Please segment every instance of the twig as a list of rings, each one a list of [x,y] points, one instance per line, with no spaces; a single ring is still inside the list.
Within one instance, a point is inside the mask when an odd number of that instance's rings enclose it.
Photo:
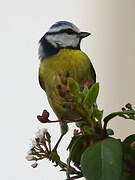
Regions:
[[[46,121],[46,123],[55,123],[64,121],[66,123],[75,123],[73,122],[77,123],[75,122],[80,122],[84,120],[81,118],[77,119],[73,120],[69,119],[55,120],[51,121],[51,120]]]
[[[80,175],[74,176],[69,179],[65,179],[68,180],[73,180],[78,179],[84,176],[81,174]]]
[[[77,174],[79,176],[83,174],[81,172],[76,170],[74,167],[70,166],[70,174]],[[60,160],[58,163],[58,165],[62,168],[67,168],[67,164],[63,162]]]

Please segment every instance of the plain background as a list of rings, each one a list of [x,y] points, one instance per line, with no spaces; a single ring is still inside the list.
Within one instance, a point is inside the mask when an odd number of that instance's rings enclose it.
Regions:
[[[33,137],[37,127],[44,127],[48,128],[53,137],[52,138],[55,143],[60,134],[59,125],[44,125],[39,123],[36,118],[37,114],[41,114],[43,109],[47,109],[51,115],[51,119],[57,119],[51,110],[47,101],[45,94],[39,86],[38,81],[38,69],[39,65],[38,54],[38,41],[53,23],[60,20],[67,20],[72,22],[78,26],[81,30],[91,32],[92,35],[85,39],[81,44],[82,50],[88,54],[97,72],[97,79],[100,83],[100,94],[98,100],[100,108],[104,110],[104,116],[113,111],[117,111],[128,102],[135,104],[135,0],[129,0],[70,0],[66,1],[60,0],[38,0],[40,1],[26,0],[21,1],[15,0],[6,0],[1,2],[0,11],[0,74],[0,97],[0,113],[1,118],[0,141],[0,167],[1,171],[0,175],[0,179],[7,180],[50,180],[54,179],[61,180],[65,179],[65,173],[59,172],[59,168],[55,168],[48,160],[41,161],[36,169],[31,168],[30,163],[24,159],[29,148],[30,139]],[[117,118],[108,125],[114,128],[115,132],[115,137],[119,137],[123,139],[128,135],[135,132],[135,122]],[[63,158],[66,159],[67,153],[64,148],[68,145],[67,136],[70,141],[73,130],[70,125],[70,131],[61,144],[59,149],[62,153]]]

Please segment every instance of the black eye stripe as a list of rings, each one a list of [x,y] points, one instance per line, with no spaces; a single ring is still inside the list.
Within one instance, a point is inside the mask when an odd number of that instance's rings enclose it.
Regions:
[[[71,29],[62,29],[62,30],[55,32],[47,32],[48,35],[52,35],[65,33],[70,34],[79,34]]]
[[[70,34],[77,34],[77,32],[76,32],[71,29],[67,29],[66,28],[65,33]]]

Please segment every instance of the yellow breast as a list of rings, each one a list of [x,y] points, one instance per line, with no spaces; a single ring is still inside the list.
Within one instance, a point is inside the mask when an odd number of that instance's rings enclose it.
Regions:
[[[65,116],[67,113],[63,107],[63,99],[59,96],[57,88],[58,85],[61,85],[61,81],[59,75],[60,74],[67,75],[71,77],[77,81],[80,85],[81,86],[83,86],[84,82],[87,81],[94,82],[93,74],[89,58],[86,54],[79,50],[63,49],[62,48],[57,54],[43,60],[40,65],[39,74],[40,82],[45,90],[50,104],[54,111],[58,117]]]

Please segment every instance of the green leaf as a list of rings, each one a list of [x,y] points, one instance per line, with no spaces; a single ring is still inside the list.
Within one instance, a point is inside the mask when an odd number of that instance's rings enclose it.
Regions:
[[[68,78],[68,82],[69,88],[70,91],[73,96],[77,96],[80,90],[79,84],[72,78]]]
[[[81,135],[77,136],[74,136],[76,137],[72,138],[70,145],[69,144],[70,152],[69,157],[67,161],[68,162],[67,165],[67,169],[66,174],[68,179],[70,179],[70,163],[72,159],[74,151],[74,149],[79,142],[80,138],[81,140]],[[73,153],[72,154],[72,152],[73,152]]]
[[[86,96],[84,100],[84,102],[86,105],[87,106],[91,107],[96,101],[99,91],[99,83],[95,83],[89,90],[89,91]]]
[[[127,173],[124,172],[124,174],[123,172],[120,178],[120,180],[135,180],[135,175]]]
[[[123,164],[126,169],[128,168],[129,169],[131,166],[134,167],[134,157],[135,153],[133,149],[132,151],[131,145],[135,140],[135,134],[128,136],[122,143],[123,147],[124,159],[125,159],[124,164]],[[128,164],[126,163],[128,160]],[[129,166],[130,163],[130,167]]]
[[[86,148],[86,146],[87,148],[89,144],[88,144],[90,141],[90,136],[88,135],[80,135],[80,136],[74,143],[71,149],[70,153],[70,157],[72,161],[76,163],[80,163],[80,159],[82,154]]]
[[[76,100],[78,104],[82,105],[82,102],[84,98],[84,94],[82,92],[78,92],[77,97],[76,95]]]
[[[89,91],[88,86],[86,86],[85,88],[84,86],[83,93],[85,96],[86,96]]]
[[[72,104],[72,102],[63,102],[63,107],[65,108],[69,108],[67,109],[71,108]]]
[[[85,125],[84,124],[83,129],[84,131],[89,134],[94,134],[94,132],[89,126]]]
[[[100,126],[102,129],[102,123],[103,111],[100,111],[98,108],[94,107],[93,109],[93,113],[96,118],[98,121],[99,128]]]
[[[78,114],[84,118],[88,117],[87,116],[87,112],[82,108],[82,105],[76,103],[75,105],[74,103],[74,109],[78,112],[80,113]]]
[[[74,144],[77,139],[81,137],[81,135],[74,135],[71,140],[69,145],[68,146],[67,150],[71,150],[72,145]]]
[[[51,141],[51,137],[49,132],[46,132],[46,137],[48,142],[50,143]]]
[[[120,176],[121,176],[122,164],[122,150],[121,143],[117,140],[113,138],[108,138],[104,140],[96,143],[86,149],[81,158],[81,167],[84,177],[88,180],[119,180]]]
[[[135,141],[135,134],[133,134],[129,136],[123,141],[123,148],[124,152],[129,153],[131,153],[131,149],[130,145]]]
[[[80,135],[77,137],[73,138],[70,144],[70,154],[68,160],[67,175],[68,178],[70,178],[69,171],[70,163],[72,160],[75,164],[76,165],[80,165],[80,161],[81,157],[82,154],[89,145],[91,138],[91,136],[89,135]],[[73,144],[72,142],[73,140]]]

